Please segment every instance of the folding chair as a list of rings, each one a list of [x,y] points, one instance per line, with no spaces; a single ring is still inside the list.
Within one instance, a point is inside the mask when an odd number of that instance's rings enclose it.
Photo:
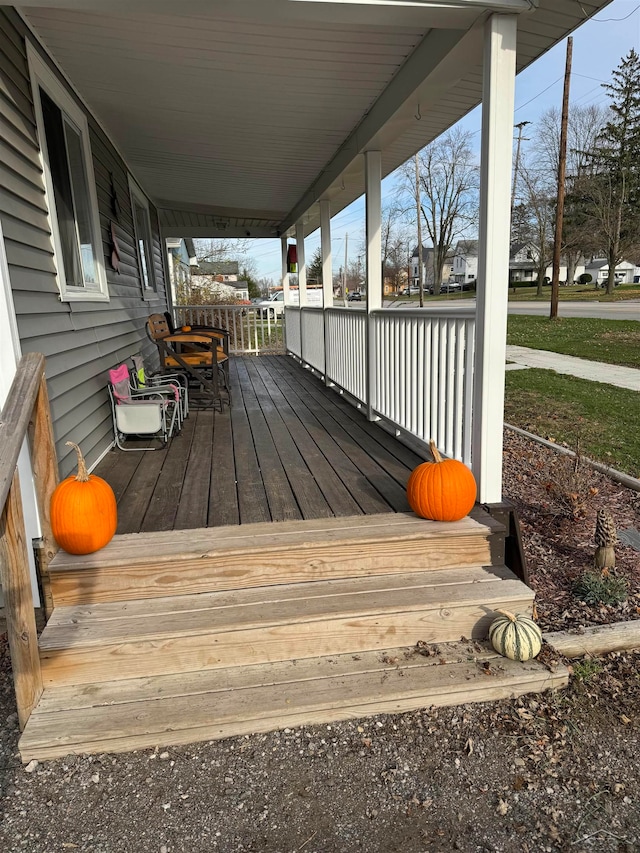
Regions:
[[[154,390],[163,391],[170,393],[177,391],[180,399],[180,409],[179,414],[180,426],[189,413],[188,384],[187,376],[181,372],[156,374],[146,371],[144,359],[141,354],[130,356],[133,368],[130,374],[133,387],[137,391]]]
[[[145,450],[155,450],[159,447],[130,447],[123,445],[126,436],[147,437],[156,437],[162,440],[162,446],[166,445],[178,427],[180,406],[180,399],[175,388],[168,392],[157,389],[138,391],[132,388],[129,371],[126,364],[122,364],[117,368],[110,370],[108,390],[111,403],[115,443],[122,451]]]

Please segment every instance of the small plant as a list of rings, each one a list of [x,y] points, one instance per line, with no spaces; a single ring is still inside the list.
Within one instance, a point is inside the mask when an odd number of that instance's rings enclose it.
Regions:
[[[602,572],[586,571],[576,579],[573,585],[573,592],[574,596],[589,605],[618,605],[627,599],[628,589],[626,580],[611,573],[606,569]]]
[[[579,276],[578,281],[581,284],[588,284],[592,282],[593,280],[592,275],[588,273],[584,273]]]
[[[556,515],[565,516],[576,519],[584,515],[588,505],[597,494],[598,490],[595,486],[595,478],[593,470],[584,460],[581,454],[579,443],[577,441],[575,456],[562,455],[555,457],[549,456],[540,467],[539,474],[540,482],[547,493],[549,510]]]
[[[583,682],[588,682],[590,681],[603,670],[603,665],[598,659],[586,658],[585,659],[573,665],[573,674],[576,679]]]

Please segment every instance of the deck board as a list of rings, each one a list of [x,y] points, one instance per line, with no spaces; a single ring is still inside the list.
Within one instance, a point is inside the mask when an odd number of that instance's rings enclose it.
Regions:
[[[422,459],[364,416],[291,359],[285,356],[249,357],[231,359],[232,405],[222,413],[211,410],[192,410],[179,436],[165,449],[148,452],[111,452],[94,471],[113,486],[118,502],[118,533],[188,529],[299,519],[313,519],[409,511],[404,487],[410,472]]]

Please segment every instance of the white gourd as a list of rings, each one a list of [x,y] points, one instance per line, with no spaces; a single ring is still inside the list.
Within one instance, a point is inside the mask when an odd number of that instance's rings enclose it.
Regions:
[[[508,658],[522,662],[535,658],[539,654],[542,644],[542,634],[538,625],[529,617],[523,614],[515,615],[507,611],[498,610],[499,615],[492,623],[489,629],[489,638],[495,651]]]

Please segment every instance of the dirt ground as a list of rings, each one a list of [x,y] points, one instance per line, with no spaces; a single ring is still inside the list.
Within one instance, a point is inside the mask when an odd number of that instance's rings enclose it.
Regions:
[[[240,851],[332,853],[362,850],[406,853],[583,851],[640,851],[639,747],[640,653],[619,653],[575,664],[570,688],[554,694],[359,720],[131,754],[76,757],[22,767],[17,750],[18,733],[6,642],[0,638],[0,852],[185,853]],[[609,507],[619,528],[638,526],[638,496],[597,475],[585,477],[586,505],[573,518],[559,510],[548,477],[558,473],[542,449],[509,435],[506,454],[507,493],[517,502],[543,626],[553,628],[633,618],[639,603],[639,554],[619,546],[617,572],[629,583],[629,598],[622,606],[590,608],[575,601],[570,591],[573,578],[592,563],[594,514],[599,505]],[[554,654],[546,646],[542,658],[551,664]]]

